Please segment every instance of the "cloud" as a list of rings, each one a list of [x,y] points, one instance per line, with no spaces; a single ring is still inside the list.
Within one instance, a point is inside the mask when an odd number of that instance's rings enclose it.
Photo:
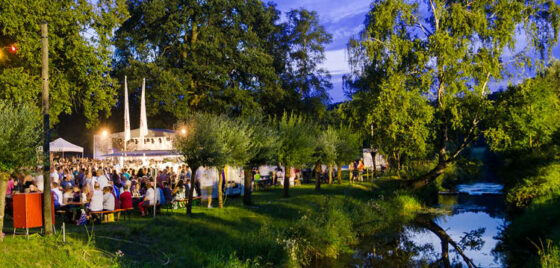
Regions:
[[[326,60],[319,66],[329,71],[332,76],[346,74],[350,72],[350,70],[345,49],[340,49],[336,50],[325,51]]]

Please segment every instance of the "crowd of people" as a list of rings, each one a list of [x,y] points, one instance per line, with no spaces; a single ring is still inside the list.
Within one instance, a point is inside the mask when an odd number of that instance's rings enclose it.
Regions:
[[[108,161],[102,161],[83,158],[79,158],[54,160],[50,172],[51,190],[56,211],[64,211],[66,215],[71,215],[70,219],[78,223],[84,217],[95,217],[89,212],[112,211],[119,209],[130,209],[134,207],[138,207],[142,215],[147,215],[146,208],[156,205],[168,205],[177,208],[183,206],[188,195],[189,188],[192,171],[185,165],[176,166],[175,168],[167,167],[163,169],[141,167],[136,169],[132,168],[120,168],[119,164],[114,164]],[[7,193],[8,198],[17,193],[31,193],[44,191],[44,181],[41,168],[37,168],[35,175],[15,176],[9,177]],[[196,194],[201,195],[200,189],[197,189]],[[194,189],[198,188],[199,181]]]
[[[173,209],[184,208],[188,196],[190,183],[193,172],[187,165],[174,164],[173,166],[164,166],[160,163],[150,163],[148,169],[139,162],[129,161],[124,164],[128,167],[121,167],[119,163],[115,163],[110,160],[97,160],[85,158],[75,158],[67,159],[63,158],[52,162],[50,173],[51,190],[56,211],[63,212],[71,220],[82,224],[90,217],[94,217],[96,213],[91,212],[123,210],[138,208],[142,216],[149,214],[147,208],[159,205],[166,205]],[[286,171],[281,166],[273,167],[269,177],[257,168],[252,169],[254,186],[271,185],[283,185],[286,177],[291,185],[298,184],[303,177],[302,171],[293,167]],[[41,167],[38,167],[33,175],[13,175],[9,178],[7,193],[8,198],[17,193],[32,193],[44,191],[44,181]],[[198,196],[207,201],[207,207],[212,208],[212,199],[218,179],[219,173],[217,169],[200,167],[194,179],[194,196]],[[349,166],[350,180],[361,180],[364,168],[363,160],[353,162]],[[326,177],[328,172],[326,166],[320,170],[322,177]],[[243,171],[239,169],[239,177],[243,178]],[[333,175],[336,170],[332,169]]]

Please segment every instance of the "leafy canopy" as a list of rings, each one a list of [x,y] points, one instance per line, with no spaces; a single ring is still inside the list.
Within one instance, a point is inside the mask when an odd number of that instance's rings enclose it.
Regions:
[[[313,161],[313,155],[315,148],[315,141],[316,137],[314,130],[306,120],[300,115],[283,113],[284,114],[277,122],[279,136],[278,155],[279,162],[286,167],[307,165]]]
[[[488,124],[488,129],[484,132],[492,149],[497,151],[534,149],[550,143],[553,139],[553,135],[560,130],[559,117],[560,119],[560,89],[558,75],[560,71],[560,62],[555,59],[546,71],[540,74],[533,79],[529,79],[520,85],[510,87],[505,91],[498,94],[498,97],[494,105],[492,120]]]
[[[0,126],[0,172],[12,173],[23,167],[28,167],[36,164],[36,148],[40,145],[41,139],[41,117],[38,109],[32,105],[28,104],[15,104],[9,101],[0,100],[0,122],[4,122]]]
[[[358,38],[349,41],[349,59],[353,72],[346,77],[348,94],[357,97],[357,109],[375,106],[370,100],[377,100],[381,94],[389,94],[384,100],[409,95],[416,103],[415,112],[421,114],[432,113],[418,118],[422,123],[418,127],[428,126],[435,136],[433,143],[439,162],[433,175],[440,175],[449,162],[456,160],[459,155],[479,134],[479,122],[485,119],[486,111],[490,103],[487,97],[489,91],[488,83],[510,77],[508,67],[540,66],[540,61],[534,57],[536,51],[545,57],[557,41],[560,18],[559,8],[553,1],[543,0],[517,1],[462,1],[440,0],[419,1],[399,0],[375,0],[365,22],[365,29]],[[528,39],[527,46],[517,54],[515,48],[518,35],[523,35]],[[389,111],[398,112],[400,101],[385,104]],[[406,129],[409,121],[399,119],[396,129]],[[400,90],[387,91],[387,85],[397,84]],[[384,134],[386,140],[392,138],[396,132]],[[415,142],[421,141],[424,137],[415,137]],[[433,117],[433,124],[424,124]],[[362,128],[369,128],[368,119]],[[434,109],[428,109],[426,104],[433,105]],[[375,111],[368,111],[373,116]]]
[[[51,125],[57,124],[60,113],[70,114],[74,111],[81,111],[88,120],[87,127],[94,127],[98,122],[98,118],[102,115],[108,116],[116,100],[112,77],[108,74],[111,70],[111,39],[113,31],[127,16],[124,0],[77,1],[22,1],[0,0],[0,47],[5,47],[15,43],[18,48],[17,54],[0,58],[0,99],[6,99],[18,102],[27,102],[40,107],[41,79],[41,48],[40,25],[43,21],[49,22],[49,57],[50,105]]]

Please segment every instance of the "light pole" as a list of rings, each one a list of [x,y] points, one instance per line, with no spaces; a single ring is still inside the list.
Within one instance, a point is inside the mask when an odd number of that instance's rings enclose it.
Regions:
[[[44,182],[43,205],[43,212],[44,230],[46,235],[51,235],[53,230],[52,215],[51,187],[50,172],[50,133],[49,110],[49,89],[48,66],[48,26],[47,22],[41,22],[42,66],[42,96],[43,118],[44,143],[43,146],[43,174]]]

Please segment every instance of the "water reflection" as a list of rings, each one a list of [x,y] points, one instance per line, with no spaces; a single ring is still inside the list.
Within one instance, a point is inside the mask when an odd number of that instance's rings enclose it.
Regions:
[[[395,227],[395,231],[382,234],[378,234],[363,241],[356,251],[350,264],[356,267],[422,267],[426,266],[445,267],[503,267],[501,260],[492,254],[492,250],[496,247],[498,232],[505,224],[505,218],[503,197],[496,192],[497,187],[493,186],[488,188],[491,193],[486,193],[480,184],[470,187],[476,190],[476,195],[439,195],[437,207],[447,210],[447,214],[437,217],[433,216],[421,215],[414,221],[407,226]],[[472,261],[472,265],[468,265],[468,261]],[[466,185],[463,189],[469,189]]]

